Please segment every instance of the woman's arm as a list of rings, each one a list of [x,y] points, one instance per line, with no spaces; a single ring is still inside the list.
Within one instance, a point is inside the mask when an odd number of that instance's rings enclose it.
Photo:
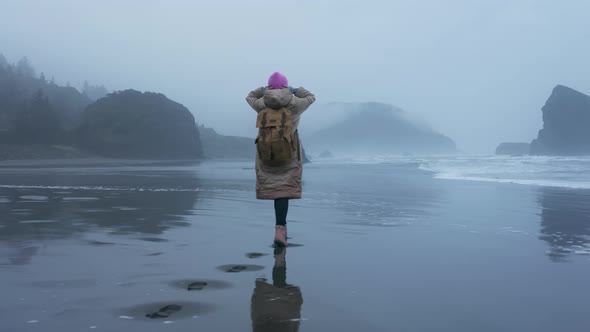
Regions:
[[[309,106],[315,102],[316,98],[314,94],[302,87],[299,87],[296,91],[293,98],[298,111],[299,112],[301,113],[305,111]]]
[[[257,112],[259,112],[266,108],[263,97],[264,93],[264,87],[260,87],[250,92],[246,98],[246,100],[251,107]]]

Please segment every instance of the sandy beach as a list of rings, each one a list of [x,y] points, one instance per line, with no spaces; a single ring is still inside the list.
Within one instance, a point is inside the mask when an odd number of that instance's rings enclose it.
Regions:
[[[412,162],[385,163],[323,162],[306,165],[304,172],[304,198],[291,203],[289,214],[290,246],[282,253],[271,248],[274,219],[272,202],[254,200],[254,166],[249,162],[157,163],[121,162],[82,163],[73,167],[57,161],[43,165],[38,162],[0,163],[0,331],[304,331],[586,331],[590,325],[588,310],[590,265],[590,190],[438,179]]]

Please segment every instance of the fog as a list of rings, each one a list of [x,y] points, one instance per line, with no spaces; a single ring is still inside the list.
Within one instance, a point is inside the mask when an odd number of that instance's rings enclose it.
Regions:
[[[243,98],[249,91],[264,84],[273,71],[282,71],[294,86],[304,86],[316,94],[319,103],[376,101],[392,104],[425,121],[438,131],[453,138],[461,151],[491,153],[498,143],[505,141],[531,141],[542,126],[541,109],[555,84],[563,84],[590,94],[590,23],[587,19],[590,3],[582,0],[562,1],[535,0],[441,1],[321,1],[314,0],[272,1],[265,0],[165,1],[93,1],[58,0],[48,1],[2,1],[0,13],[0,50],[11,62],[27,55],[38,71],[60,83],[80,87],[86,79],[93,84],[104,84],[110,91],[130,88],[163,93],[186,106],[196,115],[197,121],[225,134],[255,136],[254,117]]]

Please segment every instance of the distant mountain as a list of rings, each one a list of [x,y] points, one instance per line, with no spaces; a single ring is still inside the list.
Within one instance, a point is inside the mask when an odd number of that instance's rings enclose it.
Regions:
[[[553,90],[551,95],[542,109],[544,126],[539,132],[538,137],[531,144],[531,154],[542,155],[590,155],[590,96],[584,94],[568,87],[557,85]]]
[[[214,129],[201,126],[199,128],[200,137],[202,142],[205,157],[213,159],[254,159],[256,151],[253,138],[240,137],[236,136],[227,136],[218,134]]]
[[[191,159],[202,158],[204,155],[199,133],[193,114],[184,106],[167,98],[162,94],[146,92],[142,93],[132,89],[113,93],[100,99],[86,108],[82,124],[77,131],[77,135],[80,146],[85,149],[106,157],[125,158],[158,159]]]
[[[436,132],[424,125],[408,119],[407,114],[394,106],[380,103],[351,103],[346,104],[330,104],[330,112],[323,118],[326,123],[333,122],[307,136],[303,139],[309,151],[316,154],[326,150],[330,151],[338,155],[388,153],[394,154],[415,153],[451,153],[455,151],[455,143],[448,137]],[[304,115],[305,124],[315,122],[312,116],[308,118]],[[312,110],[319,113],[323,110]]]

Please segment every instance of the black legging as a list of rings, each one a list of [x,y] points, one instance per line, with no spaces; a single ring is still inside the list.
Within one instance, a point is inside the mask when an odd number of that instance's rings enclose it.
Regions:
[[[276,225],[286,226],[286,219],[288,211],[289,200],[286,198],[282,198],[278,199],[275,199],[274,202],[276,221]]]

